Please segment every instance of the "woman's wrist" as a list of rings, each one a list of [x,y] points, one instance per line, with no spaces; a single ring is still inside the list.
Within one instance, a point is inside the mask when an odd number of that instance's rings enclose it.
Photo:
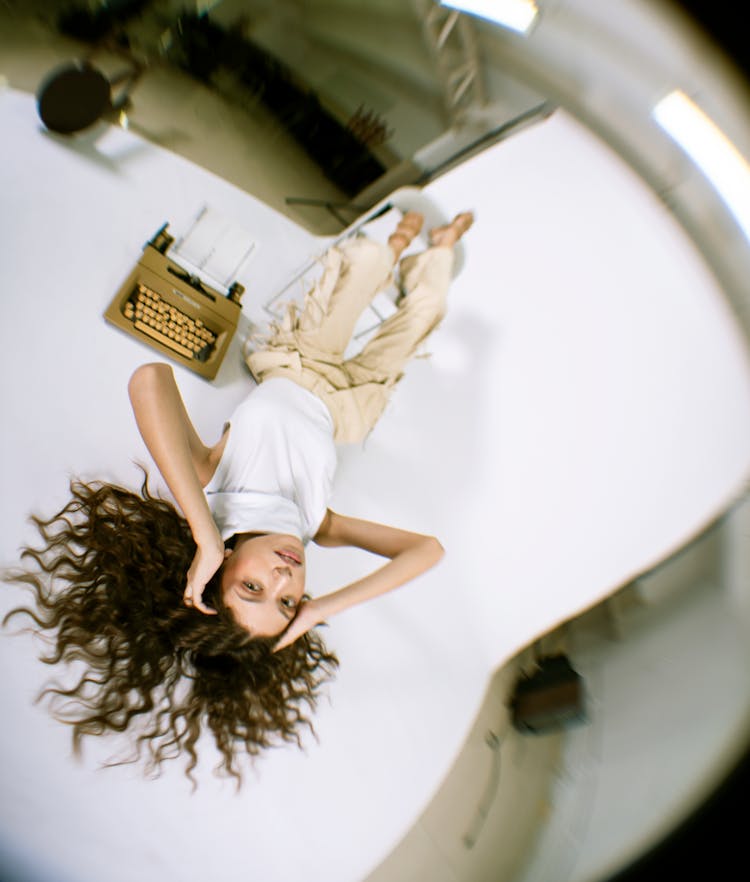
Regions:
[[[321,622],[327,620],[341,611],[336,602],[335,591],[330,594],[324,595],[314,598],[311,602],[314,606]]]
[[[221,547],[223,550],[224,544],[221,535],[212,517],[209,524],[202,524],[192,530],[193,538],[197,547],[202,549],[211,550]]]

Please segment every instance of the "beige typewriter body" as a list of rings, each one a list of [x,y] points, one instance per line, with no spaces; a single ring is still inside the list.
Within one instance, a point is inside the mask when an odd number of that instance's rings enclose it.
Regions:
[[[239,304],[188,274],[150,242],[145,246],[141,258],[117,292],[104,315],[109,322],[199,375],[210,380],[216,376],[236,329],[241,312]]]

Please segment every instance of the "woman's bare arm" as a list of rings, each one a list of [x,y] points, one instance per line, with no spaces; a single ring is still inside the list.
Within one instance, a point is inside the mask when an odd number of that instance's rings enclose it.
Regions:
[[[187,521],[199,551],[189,572],[186,599],[191,596],[197,607],[205,612],[212,612],[202,604],[201,596],[204,586],[222,563],[224,546],[205,498],[201,476],[208,469],[210,449],[203,444],[190,421],[183,403],[171,368],[166,364],[154,363],[141,366],[134,373],[129,383],[128,390],[138,428],[150,453]]]
[[[373,522],[352,518],[328,511],[314,540],[318,544],[325,547],[353,546],[390,559],[388,563],[364,577],[338,590],[314,599],[302,605],[299,612],[276,646],[276,651],[288,645],[315,625],[353,606],[386,593],[417,577],[439,562],[445,552],[436,537],[411,532]]]
[[[345,516],[330,511],[326,514],[324,533],[318,533],[315,538],[316,543],[328,547],[353,546],[390,559],[389,563],[365,577],[341,589],[318,599],[325,605],[328,616],[336,614],[354,605],[378,596],[404,584],[432,567],[442,558],[444,551],[439,541],[433,536],[420,534],[373,522]]]

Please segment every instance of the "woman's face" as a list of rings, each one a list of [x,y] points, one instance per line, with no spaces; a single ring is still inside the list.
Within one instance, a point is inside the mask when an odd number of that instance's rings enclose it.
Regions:
[[[224,605],[231,610],[236,621],[254,636],[274,636],[282,632],[294,617],[304,592],[306,570],[304,548],[298,537],[281,534],[266,534],[249,538],[239,538],[233,551],[228,550],[222,573],[221,586]]]

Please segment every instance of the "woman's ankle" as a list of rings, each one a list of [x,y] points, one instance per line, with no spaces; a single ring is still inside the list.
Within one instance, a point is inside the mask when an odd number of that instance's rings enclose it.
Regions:
[[[404,214],[396,229],[388,238],[388,244],[394,253],[396,260],[401,254],[412,242],[420,232],[422,228],[424,220],[423,216],[419,212],[409,211]]]

